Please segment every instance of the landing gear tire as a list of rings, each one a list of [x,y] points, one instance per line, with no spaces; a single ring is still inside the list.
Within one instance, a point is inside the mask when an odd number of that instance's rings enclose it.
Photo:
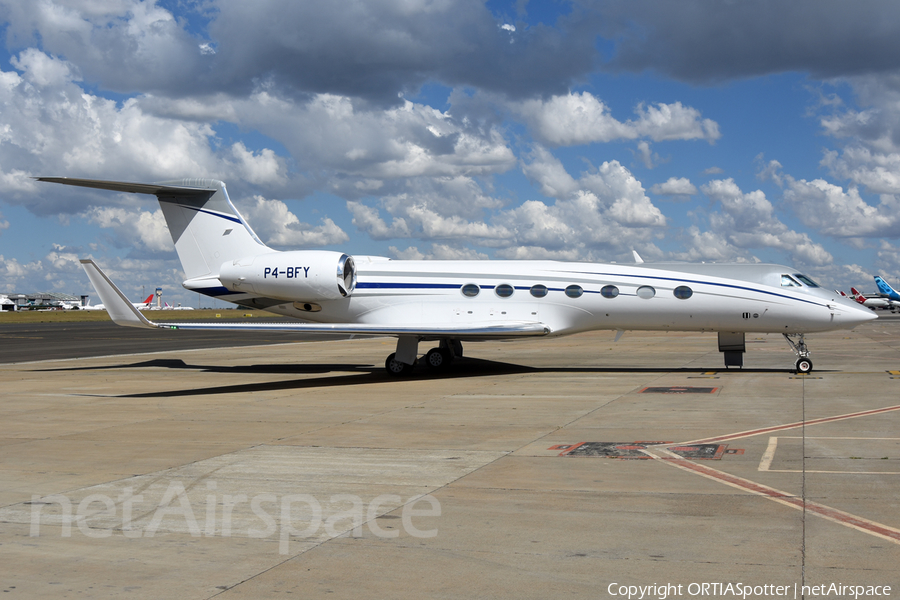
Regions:
[[[806,374],[812,372],[813,364],[811,360],[807,358],[802,358],[796,361],[796,372]]]
[[[416,364],[411,365],[401,362],[395,359],[395,353],[391,353],[387,358],[385,362],[385,368],[388,374],[395,377],[400,377],[410,375]]]
[[[425,355],[425,363],[430,369],[437,370],[446,369],[452,361],[452,355],[449,351],[442,348],[433,348]]]

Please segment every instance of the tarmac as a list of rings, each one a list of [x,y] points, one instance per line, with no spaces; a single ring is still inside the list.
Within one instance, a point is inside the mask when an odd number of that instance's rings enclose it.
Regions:
[[[794,356],[780,335],[749,335],[743,369],[724,369],[714,334],[629,332],[617,343],[611,331],[548,340],[471,344],[449,372],[393,380],[381,367],[395,343],[389,339],[294,343],[147,352],[141,341],[115,345],[109,355],[0,364],[0,589],[10,598],[601,598],[704,598],[897,597],[900,588],[900,320],[886,318],[846,331],[806,336],[816,369],[808,376],[792,373]],[[70,336],[97,337],[97,330],[74,328]]]

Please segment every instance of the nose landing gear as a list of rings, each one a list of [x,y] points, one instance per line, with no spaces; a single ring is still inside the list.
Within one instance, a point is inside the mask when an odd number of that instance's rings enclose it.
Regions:
[[[798,358],[795,364],[796,372],[806,374],[812,371],[813,367],[813,363],[809,358],[809,352],[805,343],[804,334],[782,334]],[[796,338],[795,342],[792,338]]]

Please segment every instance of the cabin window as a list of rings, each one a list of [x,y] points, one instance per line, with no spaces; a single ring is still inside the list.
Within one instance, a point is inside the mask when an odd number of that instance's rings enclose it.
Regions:
[[[497,296],[505,298],[513,295],[514,291],[513,287],[508,284],[502,284],[495,287],[495,292]]]
[[[687,286],[677,286],[673,291],[676,298],[681,299],[687,299],[691,297],[693,293],[692,289]]]
[[[781,287],[802,287],[799,282],[798,282],[791,276],[786,274],[782,274],[781,279]]]
[[[565,289],[565,293],[568,297],[573,298],[577,298],[583,295],[583,287],[576,285],[570,285]]]
[[[539,284],[532,286],[530,290],[530,294],[534,297],[538,298],[542,298],[546,296],[548,292],[548,288],[545,285]]]
[[[637,293],[638,297],[645,299],[649,299],[654,297],[656,293],[655,289],[650,286],[642,286],[637,289]]]
[[[815,288],[820,286],[810,278],[802,274],[796,274],[795,272],[794,277],[809,287]]]
[[[606,298],[616,298],[619,294],[619,289],[614,285],[605,285],[600,291],[601,295]]]
[[[474,297],[478,295],[480,291],[480,287],[476,284],[467,284],[462,286],[461,290],[463,295],[467,297]]]

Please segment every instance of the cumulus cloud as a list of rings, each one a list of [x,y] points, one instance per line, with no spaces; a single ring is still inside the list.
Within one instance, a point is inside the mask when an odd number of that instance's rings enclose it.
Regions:
[[[84,213],[88,221],[102,228],[113,230],[115,243],[119,247],[126,247],[135,246],[144,251],[154,253],[165,253],[174,251],[174,246],[161,209],[151,212],[121,207],[107,207],[93,207]]]
[[[405,249],[401,250],[394,246],[389,247],[392,256],[398,259],[409,260],[484,260],[489,257],[485,254],[470,248],[459,247],[446,244],[434,243],[431,247],[431,251],[426,253],[421,252],[417,247],[411,246]]]
[[[700,188],[704,193],[722,206],[722,212],[710,213],[710,230],[721,239],[743,250],[774,248],[789,254],[796,261],[808,264],[823,265],[833,263],[833,258],[822,245],[812,241],[808,234],[791,230],[775,214],[774,207],[762,191],[758,190],[746,193],[742,192],[732,179],[711,181]]]
[[[847,189],[820,179],[808,181],[804,179],[797,180],[789,176],[785,176],[784,200],[794,211],[804,224],[832,237],[842,238],[865,237],[900,237],[900,200],[891,195],[882,195],[878,206],[869,205],[861,196],[858,189],[854,187]]]
[[[828,168],[832,176],[844,180],[848,180],[857,185],[865,187],[869,192],[879,194],[900,194],[900,152],[894,153],[876,153],[867,148],[857,146],[849,146],[840,151],[826,151],[821,163],[824,167]]]
[[[218,158],[208,143],[212,129],[206,124],[157,117],[144,113],[134,100],[127,100],[119,107],[116,102],[88,94],[72,81],[72,71],[63,62],[40,53],[30,52],[27,59],[15,62],[23,73],[0,72],[0,103],[5,108],[0,113],[0,164],[4,168],[3,181],[19,192],[47,191],[35,203],[33,199],[26,205],[37,214],[78,212],[82,208],[65,201],[74,194],[37,187],[26,173],[55,174],[60,171],[78,176],[120,178],[125,174],[140,180],[155,180],[218,173],[226,162]]]
[[[236,174],[251,184],[276,186],[283,185],[286,179],[284,160],[276,156],[274,151],[267,148],[255,153],[247,149],[243,142],[236,142],[231,148]]]
[[[760,262],[744,250],[737,247],[726,238],[726,234],[708,230],[702,232],[698,226],[692,226],[687,229],[684,250],[677,251],[672,254],[672,258],[683,261],[692,262],[704,261],[709,262],[743,262],[747,263]]]
[[[9,23],[7,30],[7,43],[12,46],[34,44],[38,39],[47,55],[64,56],[72,63],[77,65],[81,77],[88,81],[102,83],[103,88],[123,93],[139,91],[164,91],[177,95],[198,84],[197,79],[209,65],[197,48],[197,44],[169,12],[153,1],[125,0],[94,2],[88,0],[19,2],[15,0],[0,0],[0,12]],[[36,81],[45,76],[53,76],[62,66],[58,63],[45,63],[42,69],[34,68],[26,69]],[[19,59],[19,65],[33,57],[27,54]]]
[[[626,139],[648,138],[654,141],[701,139],[713,144],[721,136],[717,123],[709,119],[703,119],[699,111],[680,103],[648,105],[640,104],[634,109],[638,118],[622,122],[613,118],[608,107],[600,100],[588,92],[570,93],[566,95],[556,95],[547,100],[538,98],[526,100],[512,105],[512,109],[528,123],[537,138],[545,144],[556,146],[565,146]]]
[[[758,173],[762,180],[771,180],[783,189],[783,201],[785,206],[791,209],[804,224],[822,234],[847,241],[857,247],[864,245],[863,239],[879,237],[897,237],[900,233],[900,198],[890,193],[882,193],[876,206],[867,202],[856,185],[852,184],[846,188],[819,178],[811,180],[799,179],[782,172],[782,165],[777,161],[771,161]],[[828,152],[822,164],[829,164],[835,169],[843,168],[830,162],[837,154]],[[856,178],[851,176],[850,180],[856,182]]]
[[[846,79],[861,105],[857,110],[842,103],[829,107],[830,111],[819,117],[823,132],[842,143],[843,147],[839,150],[826,150],[821,163],[833,177],[850,182],[875,194],[900,194],[900,83],[896,76],[879,78],[869,75]]]
[[[323,218],[320,225],[314,226],[301,222],[297,216],[291,212],[286,204],[279,200],[268,200],[261,196],[255,196],[250,205],[242,210],[258,235],[265,243],[278,247],[303,248],[330,245],[349,241],[348,235],[328,217]]]
[[[619,251],[623,242],[649,241],[666,223],[665,217],[647,196],[641,184],[628,169],[616,161],[609,161],[583,173],[577,180],[568,174],[560,162],[543,148],[537,145],[530,154],[530,162],[523,165],[523,171],[544,194],[553,194],[548,200],[528,200],[515,207],[498,210],[499,203],[488,196],[472,194],[473,182],[453,188],[438,186],[432,192],[384,197],[378,208],[357,200],[348,203],[356,227],[375,239],[398,239],[403,238],[453,241],[453,248],[463,244],[475,244],[495,249],[495,256],[509,258],[586,258]],[[443,206],[460,205],[459,194],[480,199],[464,208],[447,211]],[[469,210],[470,219],[460,218]]]
[[[679,197],[684,196],[691,196],[696,195],[698,191],[696,187],[692,184],[688,178],[682,177],[678,178],[674,177],[670,177],[667,181],[661,184],[655,184],[650,189],[651,192],[658,195]]]
[[[33,276],[36,274],[42,274],[43,266],[40,261],[36,261],[22,265],[17,259],[0,255],[0,290],[6,293],[17,292],[16,285],[27,276]]]
[[[320,94],[296,100],[267,89],[262,89],[244,98],[211,97],[207,103],[194,99],[143,98],[139,104],[153,113],[175,119],[202,119],[227,120],[257,131],[281,143],[314,185],[323,185],[322,177],[330,177],[327,190],[347,198],[355,198],[380,189],[382,194],[397,190],[382,189],[387,182],[418,177],[462,177],[485,176],[505,172],[516,165],[516,157],[499,128],[474,122],[421,104],[408,101],[385,109],[374,107],[351,97],[328,94]],[[264,172],[272,182],[281,180],[285,173],[285,164],[282,158],[269,154],[255,157],[256,169]]]

